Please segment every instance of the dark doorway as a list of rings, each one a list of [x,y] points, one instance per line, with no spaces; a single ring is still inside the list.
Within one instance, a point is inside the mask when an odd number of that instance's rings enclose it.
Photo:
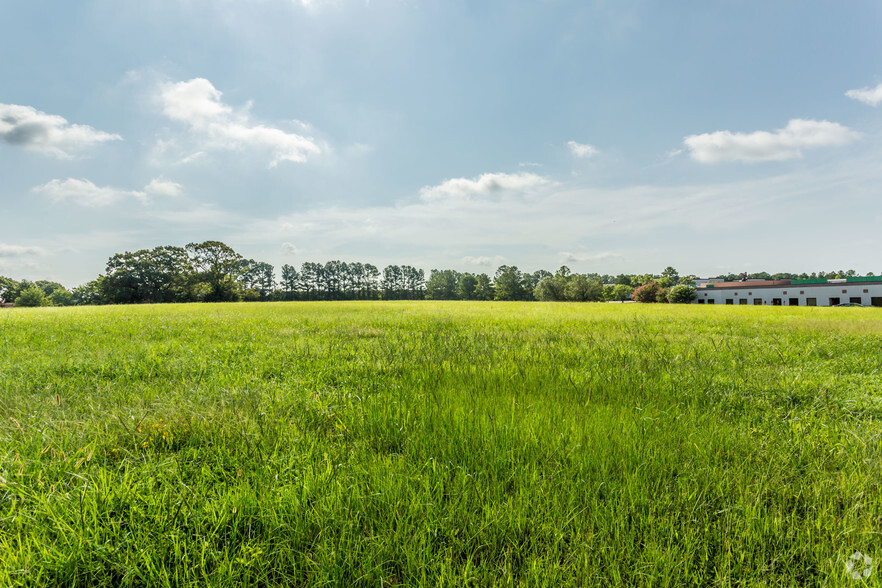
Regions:
[[[840,298],[838,297],[830,297],[829,302],[830,306],[834,306],[840,304]]]
[[[789,305],[792,306],[799,306],[799,299],[797,298],[790,298],[789,301]]]

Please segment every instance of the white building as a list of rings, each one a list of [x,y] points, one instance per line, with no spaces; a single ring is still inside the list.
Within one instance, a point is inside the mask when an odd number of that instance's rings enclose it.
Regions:
[[[882,276],[871,276],[839,279],[779,280],[757,280],[700,284],[697,288],[697,304],[763,305],[784,306],[832,306],[847,304],[882,307]]]

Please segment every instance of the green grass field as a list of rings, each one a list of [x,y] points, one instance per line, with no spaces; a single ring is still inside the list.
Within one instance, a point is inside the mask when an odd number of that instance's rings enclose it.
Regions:
[[[882,537],[882,313],[875,309],[724,307],[594,304],[377,302],[373,303],[302,303],[17,309],[0,311],[0,585],[35,586],[631,586],[835,586],[880,585]],[[875,559],[867,578],[852,580],[845,565],[856,550]]]

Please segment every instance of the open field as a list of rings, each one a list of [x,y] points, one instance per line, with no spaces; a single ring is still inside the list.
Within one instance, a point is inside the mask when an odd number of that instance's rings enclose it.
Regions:
[[[643,585],[878,586],[880,570],[858,583],[847,575],[846,561],[856,550],[882,562],[882,314],[877,309],[725,307],[642,305],[399,302],[395,303],[302,303],[17,309],[0,311],[0,585],[128,586]]]

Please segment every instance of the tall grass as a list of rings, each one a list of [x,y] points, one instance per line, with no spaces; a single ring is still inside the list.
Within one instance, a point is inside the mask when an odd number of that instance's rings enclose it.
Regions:
[[[882,561],[882,316],[870,309],[405,302],[191,305],[15,310],[0,313],[0,584],[31,586],[382,586],[855,585],[845,565],[855,550]],[[875,569],[863,583],[879,584]]]

